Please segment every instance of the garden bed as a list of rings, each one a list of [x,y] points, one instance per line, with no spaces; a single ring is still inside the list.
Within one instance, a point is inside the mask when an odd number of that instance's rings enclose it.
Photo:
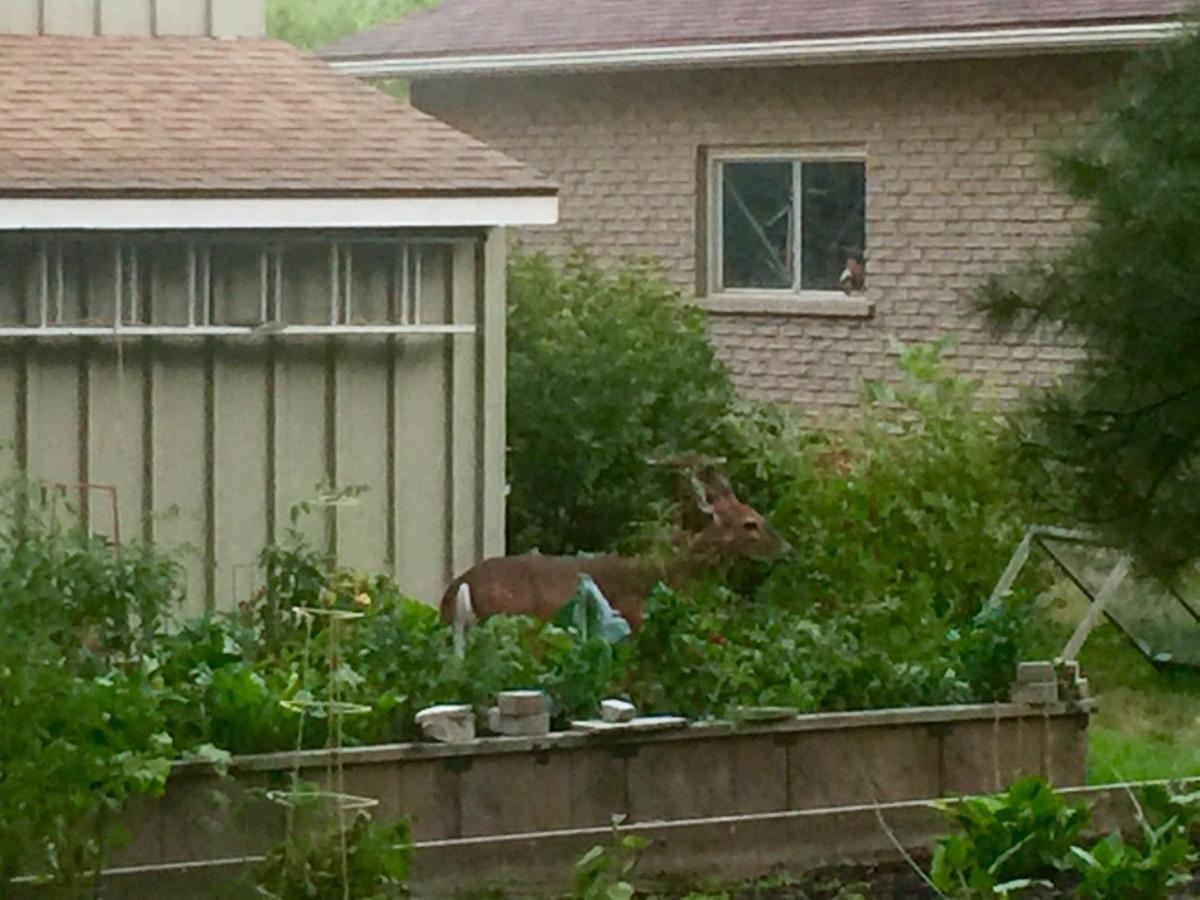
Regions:
[[[464,745],[404,744],[347,749],[343,754],[346,790],[379,800],[377,819],[411,816],[416,847],[416,888],[449,877],[461,886],[461,868],[469,863],[472,879],[509,883],[552,876],[571,856],[537,849],[545,842],[587,842],[618,813],[635,827],[650,823],[691,835],[681,845],[680,865],[691,869],[701,856],[713,864],[788,862],[771,856],[784,849],[754,836],[803,812],[897,803],[996,790],[1022,775],[1041,774],[1060,786],[1085,782],[1088,710],[1064,705],[1041,708],[1002,704],[807,715],[771,725],[697,724],[665,733],[602,737],[570,732],[539,738],[485,738]],[[114,861],[128,872],[116,884],[181,876],[178,897],[221,871],[227,878],[244,858],[258,855],[283,836],[283,813],[258,792],[287,784],[297,758],[292,753],[235,757],[224,780],[201,762],[176,764],[163,800],[140,802],[126,821],[133,840]],[[822,826],[805,839],[814,851],[825,848],[831,860],[841,858],[859,829]],[[320,782],[331,761],[328,752],[307,750],[299,756],[301,778]],[[882,849],[872,824],[870,849]]]

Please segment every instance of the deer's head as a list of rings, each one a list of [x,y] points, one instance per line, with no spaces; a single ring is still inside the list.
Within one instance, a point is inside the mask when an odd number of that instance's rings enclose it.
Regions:
[[[688,475],[694,505],[690,512],[685,510],[683,521],[691,533],[689,546],[695,551],[716,557],[730,558],[743,557],[762,560],[772,560],[791,552],[791,546],[765,519],[760,513],[737,498],[728,479],[714,467],[708,466]]]

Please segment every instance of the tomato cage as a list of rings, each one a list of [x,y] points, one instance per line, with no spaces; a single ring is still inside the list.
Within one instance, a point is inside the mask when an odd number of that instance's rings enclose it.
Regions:
[[[1089,603],[1087,609],[1059,656],[1064,660],[1075,660],[1094,627],[1104,617],[1156,668],[1180,667],[1200,670],[1200,609],[1187,598],[1200,588],[1200,572],[1192,572],[1175,585],[1135,571],[1131,557],[1125,551],[1088,532],[1052,526],[1029,527],[992,592],[989,603],[998,605],[1008,594],[1036,548],[1043,553]]]

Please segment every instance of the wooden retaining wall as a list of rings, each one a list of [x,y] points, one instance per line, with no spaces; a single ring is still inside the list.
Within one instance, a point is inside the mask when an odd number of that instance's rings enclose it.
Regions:
[[[576,846],[594,844],[615,814],[625,814],[631,827],[670,838],[656,853],[654,866],[666,872],[693,871],[701,861],[715,873],[796,863],[794,837],[803,831],[806,863],[858,857],[879,847],[878,823],[852,810],[918,802],[904,828],[905,840],[919,846],[938,824],[919,800],[994,791],[1021,776],[1041,773],[1060,786],[1081,785],[1086,779],[1087,711],[1063,706],[1041,709],[1004,704],[810,715],[770,725],[703,724],[668,732],[609,738],[567,732],[542,738],[487,738],[465,745],[407,744],[345,750],[346,790],[378,799],[377,819],[411,816],[416,844],[416,896],[448,896],[468,883],[528,885],[568,873]],[[106,897],[161,896],[167,884],[175,898],[206,896],[212,885],[234,877],[243,864],[282,837],[283,811],[254,792],[287,785],[294,759],[290,753],[236,758],[230,779],[222,780],[201,764],[177,765],[164,800],[142,802],[128,817],[134,841],[119,854]],[[321,782],[330,760],[326,752],[301,754],[302,778]],[[813,816],[823,810],[849,816],[844,827]]]

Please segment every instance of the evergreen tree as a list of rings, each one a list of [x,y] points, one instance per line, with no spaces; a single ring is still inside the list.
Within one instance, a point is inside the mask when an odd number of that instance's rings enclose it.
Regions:
[[[1073,146],[1052,159],[1057,182],[1089,211],[1089,220],[1077,239],[1063,251],[1030,263],[1020,272],[990,281],[979,302],[999,329],[1018,330],[1058,325],[1066,336],[1080,340],[1086,354],[1063,384],[1047,392],[1036,407],[1030,445],[1066,487],[1074,516],[1132,551],[1143,567],[1171,576],[1200,555],[1200,35],[1191,27],[1184,36],[1136,58],[1103,105],[1097,120]]]

